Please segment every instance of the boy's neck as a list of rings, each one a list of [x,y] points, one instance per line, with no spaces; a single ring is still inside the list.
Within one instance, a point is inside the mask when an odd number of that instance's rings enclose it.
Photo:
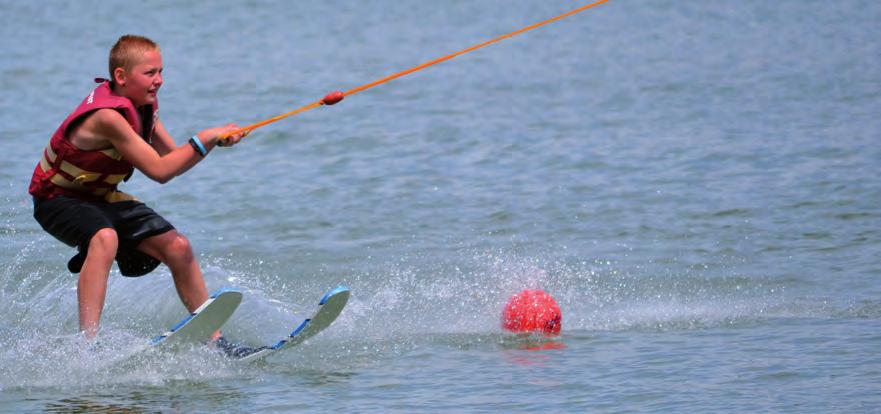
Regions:
[[[123,97],[127,99],[132,102],[132,104],[136,107],[138,107],[133,100],[120,91],[120,86],[117,84],[112,80],[109,81],[109,86],[112,94],[118,96]]]

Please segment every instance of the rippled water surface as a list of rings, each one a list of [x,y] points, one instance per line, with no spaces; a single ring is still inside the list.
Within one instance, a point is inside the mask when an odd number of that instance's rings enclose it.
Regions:
[[[122,187],[148,203],[191,238],[211,289],[234,287],[244,291],[245,301],[225,328],[226,334],[251,344],[271,340],[309,310],[323,292],[342,282],[352,289],[350,304],[332,328],[294,350],[255,365],[234,364],[200,348],[114,363],[184,315],[165,267],[144,278],[126,279],[113,270],[99,343],[87,343],[76,334],[76,279],[64,266],[72,250],[44,233],[33,219],[27,184],[40,152],[61,120],[92,89],[92,77],[105,76],[107,50],[121,33],[145,34],[162,44],[165,82],[160,93],[162,120],[180,144],[200,129],[231,121],[246,125],[315,101],[333,89],[346,90],[583,5],[570,1],[336,2],[28,2],[0,0],[0,122],[0,244],[0,411],[267,412],[622,412],[868,412],[881,410],[881,261],[881,131],[878,120],[881,97],[881,5],[868,1],[610,2],[578,15],[474,52],[258,130],[236,148],[217,150],[193,170],[163,186],[138,175]],[[555,341],[515,339],[500,331],[499,314],[509,296],[525,288],[542,288],[555,297],[563,310],[563,334]]]

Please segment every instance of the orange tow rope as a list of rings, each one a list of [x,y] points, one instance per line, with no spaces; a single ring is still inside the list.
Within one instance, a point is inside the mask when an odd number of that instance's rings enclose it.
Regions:
[[[342,100],[345,96],[349,96],[392,80],[453,58],[500,41],[562,19],[604,3],[611,0],[601,0],[575,9],[547,20],[531,25],[459,51],[427,62],[369,83],[356,87],[344,92],[336,91],[330,93],[320,100],[286,113],[249,125],[225,134],[220,138],[225,138],[238,133],[249,133],[253,130],[269,124],[323,105],[332,105]]]

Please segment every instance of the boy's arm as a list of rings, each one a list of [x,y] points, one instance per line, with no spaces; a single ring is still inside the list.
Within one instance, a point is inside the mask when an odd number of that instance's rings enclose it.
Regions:
[[[152,146],[160,156],[164,156],[178,147],[165,128],[161,120],[157,118],[152,140]]]
[[[97,135],[104,137],[113,145],[120,154],[128,160],[140,171],[155,181],[164,183],[188,170],[203,158],[191,145],[175,147],[166,131],[165,136],[171,144],[166,143],[160,144],[163,150],[168,151],[162,155],[152,146],[143,140],[130,126],[123,116],[113,109],[100,109],[89,117],[91,130]],[[198,135],[205,148],[209,151],[216,145],[218,136],[225,132],[235,130],[235,126],[231,124],[227,126],[203,130]],[[236,143],[242,137],[238,136],[231,139],[231,143]],[[165,140],[161,137],[160,142]]]

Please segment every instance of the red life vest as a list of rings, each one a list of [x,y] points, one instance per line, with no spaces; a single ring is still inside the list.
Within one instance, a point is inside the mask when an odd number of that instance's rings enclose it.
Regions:
[[[133,130],[149,143],[152,139],[159,103],[136,108],[129,99],[112,93],[109,81],[97,78],[95,82],[101,82],[64,121],[53,135],[34,171],[28,192],[37,198],[48,199],[63,195],[88,200],[110,202],[129,200],[135,198],[116,190],[118,183],[128,179],[134,171],[133,165],[121,156],[113,146],[102,150],[82,150],[74,146],[70,141],[68,133],[71,126],[96,110],[107,108],[115,109],[123,115]]]

